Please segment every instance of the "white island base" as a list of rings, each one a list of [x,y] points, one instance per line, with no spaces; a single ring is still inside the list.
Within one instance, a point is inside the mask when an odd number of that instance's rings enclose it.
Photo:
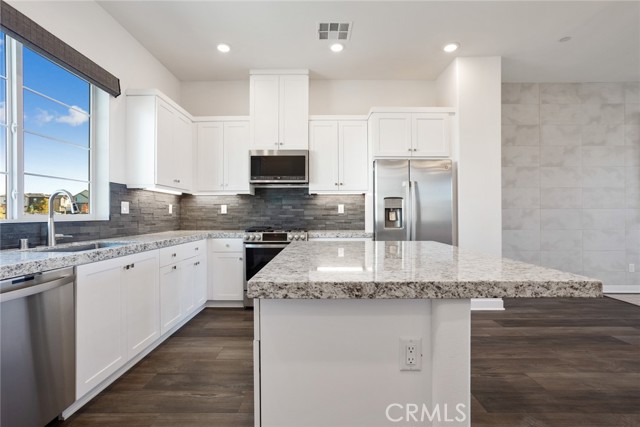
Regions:
[[[435,426],[470,426],[470,299],[255,299],[255,355],[255,425],[263,427],[359,427],[406,425]],[[400,365],[404,355],[400,345],[401,337],[422,339],[420,371],[400,371]]]

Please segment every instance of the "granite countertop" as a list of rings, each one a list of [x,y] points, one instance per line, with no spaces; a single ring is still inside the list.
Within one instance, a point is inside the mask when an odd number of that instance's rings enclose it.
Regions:
[[[94,240],[90,242],[118,242],[124,244],[120,246],[103,248],[79,252],[46,252],[44,247],[25,250],[6,250],[0,251],[0,280],[8,278],[61,268],[80,265],[161,248],[209,238],[242,238],[244,232],[231,230],[195,231],[181,230],[100,240]],[[56,245],[60,248],[77,245],[83,245],[89,242],[78,242],[74,243]]]
[[[308,237],[311,239],[316,238],[373,238],[373,233],[362,230],[310,230],[308,233]]]
[[[465,298],[560,297],[602,297],[602,283],[598,280],[502,258],[490,256],[435,242],[393,242],[389,241],[337,242],[296,242],[288,246],[248,282],[248,296],[253,298],[272,299],[394,299]]]
[[[120,246],[103,248],[79,252],[46,252],[46,246],[27,250],[0,250],[0,280],[8,278],[36,273],[60,268],[80,265],[161,248],[209,238],[234,238],[241,239],[245,232],[241,230],[179,230],[165,232],[121,237],[109,239],[91,240],[90,242],[113,242],[124,243]],[[349,238],[372,237],[371,232],[342,230],[338,231],[327,230],[309,232],[310,236],[319,237],[342,238]],[[89,242],[76,242],[74,243],[56,245],[60,248],[77,245],[83,245]]]

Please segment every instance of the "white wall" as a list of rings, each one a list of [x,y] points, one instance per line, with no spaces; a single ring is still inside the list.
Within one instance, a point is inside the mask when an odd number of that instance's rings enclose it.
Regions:
[[[195,116],[218,116],[249,115],[249,77],[243,80],[217,81],[187,82],[181,82],[181,106]]]
[[[479,251],[498,256],[502,256],[501,205],[501,57],[472,57],[456,59],[437,81],[437,91],[438,101],[448,104],[455,101],[458,112],[457,117],[456,155],[458,164],[458,223],[459,247]]]
[[[180,99],[180,84],[174,75],[170,72],[100,6],[93,1],[8,1],[12,6],[120,79],[123,95],[128,88],[157,88],[179,103]],[[110,182],[125,183],[125,96],[110,99],[110,148],[109,152],[110,162]]]
[[[310,114],[315,115],[346,114],[367,114],[372,106],[422,107],[435,105],[435,82],[423,80],[310,80]]]
[[[348,114],[367,114],[372,106],[432,106],[435,102],[435,82],[430,81],[400,80],[312,80],[310,82],[310,114],[315,115]],[[246,80],[228,81],[183,82],[181,86],[181,105],[192,114],[201,116],[218,115],[249,115],[249,81],[248,76]]]

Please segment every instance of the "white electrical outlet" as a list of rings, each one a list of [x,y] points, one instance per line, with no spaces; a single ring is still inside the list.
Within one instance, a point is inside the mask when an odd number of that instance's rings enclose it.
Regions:
[[[344,248],[338,248],[338,257],[344,257]]]
[[[400,337],[399,356],[399,365],[401,371],[421,371],[422,355],[422,343],[421,338],[413,337]]]
[[[338,213],[340,214],[344,214],[344,204],[338,204]]]
[[[172,214],[173,212],[173,205],[171,204],[169,204],[169,206],[168,210],[169,214]]]
[[[629,271],[630,273],[634,273],[635,271],[635,264],[629,264]]]
[[[129,206],[129,202],[127,201],[121,201],[121,214],[129,214],[130,212]]]
[[[227,214],[227,205],[223,205],[225,204],[221,205],[220,209],[220,213],[224,215],[225,214]]]

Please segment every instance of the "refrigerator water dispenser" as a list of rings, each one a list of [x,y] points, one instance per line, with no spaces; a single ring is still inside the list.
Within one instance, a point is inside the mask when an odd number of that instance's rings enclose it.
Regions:
[[[403,228],[403,198],[397,197],[385,197],[384,200],[385,222],[385,228],[398,229]]]

